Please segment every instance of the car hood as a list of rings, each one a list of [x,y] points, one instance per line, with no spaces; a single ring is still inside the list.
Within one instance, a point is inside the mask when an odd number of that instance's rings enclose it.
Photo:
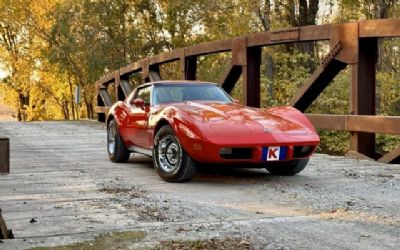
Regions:
[[[191,117],[199,127],[199,129],[211,129],[216,135],[235,136],[270,133],[289,134],[305,134],[311,132],[304,126],[298,122],[284,118],[285,112],[294,110],[292,107],[285,107],[275,108],[271,111],[264,109],[254,108],[234,103],[218,103],[196,102],[187,102],[184,104],[178,105],[178,108]]]

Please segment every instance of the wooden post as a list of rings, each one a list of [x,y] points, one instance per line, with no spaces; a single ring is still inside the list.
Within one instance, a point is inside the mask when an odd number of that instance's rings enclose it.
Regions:
[[[9,138],[0,138],[0,173],[9,173],[10,169],[10,157],[9,142]]]

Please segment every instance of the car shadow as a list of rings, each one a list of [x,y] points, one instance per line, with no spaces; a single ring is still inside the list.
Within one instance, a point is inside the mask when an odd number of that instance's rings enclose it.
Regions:
[[[294,176],[284,176],[272,175],[264,168],[255,168],[251,166],[241,165],[229,166],[231,165],[205,164],[197,165],[197,173],[193,179],[189,182],[204,183],[202,184],[219,182],[220,183],[239,183],[272,182],[277,182],[306,183],[310,178],[300,173]],[[131,168],[142,167],[153,171],[154,169],[152,158],[144,155],[132,155],[127,164],[134,164]],[[157,178],[157,174],[155,171],[151,173]]]

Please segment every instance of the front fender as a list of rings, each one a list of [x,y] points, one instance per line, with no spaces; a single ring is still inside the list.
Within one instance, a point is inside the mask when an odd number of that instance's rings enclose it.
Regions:
[[[273,107],[266,110],[268,112],[275,115],[283,118],[292,122],[294,122],[303,126],[304,127],[310,132],[316,133],[316,131],[314,127],[308,118],[301,112],[295,108],[291,106],[284,106],[280,107]]]
[[[174,107],[169,107],[171,108],[166,108],[163,112],[158,115],[160,116],[156,118],[158,122],[155,126],[154,132],[154,136],[161,127],[167,124],[173,128],[175,134],[180,142],[182,146],[185,150],[190,156],[193,149],[198,149],[200,144],[206,140],[204,133],[201,129],[198,123],[191,117],[185,113],[185,112]]]

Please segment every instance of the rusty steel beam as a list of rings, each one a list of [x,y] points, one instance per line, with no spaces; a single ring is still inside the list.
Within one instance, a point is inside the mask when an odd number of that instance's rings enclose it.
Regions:
[[[336,24],[331,26],[330,43],[332,47],[340,41],[342,47],[338,54],[335,57],[336,60],[349,64],[357,63],[359,58],[358,39],[359,30],[358,23],[347,23],[343,24]]]
[[[9,173],[10,171],[10,147],[9,138],[0,138],[0,174],[3,173]]]
[[[190,57],[185,57],[181,58],[182,72],[182,78],[186,80],[196,80],[197,64],[197,56],[188,56]]]
[[[184,48],[180,48],[182,49],[177,49],[159,54],[155,56],[151,57],[149,57],[149,64],[152,65],[156,64],[172,62],[180,59],[184,53]]]
[[[141,70],[143,62],[143,60],[142,60],[135,62],[121,68],[120,67],[119,73],[121,76],[128,75],[130,74],[139,72]]]
[[[260,46],[265,46],[277,44],[281,44],[291,42],[301,42],[330,40],[337,35],[337,29],[342,29],[340,33],[345,34],[351,31],[351,34],[357,34],[357,37],[391,37],[400,36],[400,31],[398,28],[400,24],[400,19],[396,18],[397,19],[371,20],[344,24],[330,25],[332,24],[304,26],[297,28],[279,30],[247,35],[247,47]],[[228,51],[231,50],[232,39],[222,40],[204,43],[170,51],[138,61],[121,68],[118,72],[122,75],[129,74],[142,70],[143,60],[149,60],[149,65],[165,63],[180,59],[184,53],[184,57],[197,56]],[[109,74],[98,81],[102,84],[112,81]],[[353,35],[344,37],[348,37],[349,41],[352,40]],[[353,32],[356,28],[357,26],[357,32]],[[349,26],[353,28],[348,29]]]
[[[294,30],[291,34],[284,34],[287,29],[272,31],[263,32],[255,34],[251,34],[247,36],[248,42],[248,47],[259,46],[264,46],[294,42],[308,42],[330,40],[331,24],[324,24],[326,25],[321,25],[303,26],[294,29],[299,31],[296,35]]]
[[[400,135],[400,116],[384,116],[362,115],[338,115],[316,114],[311,114],[307,113],[306,115],[316,128],[320,128],[334,130],[340,130],[354,132],[383,133],[381,134],[393,134]]]
[[[94,108],[96,113],[103,114],[108,114],[108,112],[110,108],[111,107],[101,106],[95,106]]]
[[[377,38],[392,37],[396,37],[400,36],[400,19],[398,18],[395,18],[391,19],[386,19],[374,20],[360,21],[359,24],[359,37],[362,38],[374,37]]]
[[[355,64],[351,64],[351,114],[358,115],[375,115],[375,105],[376,83],[376,79],[375,79],[378,48],[377,38],[364,38],[359,40],[359,62]],[[375,133],[355,132],[351,134],[350,145],[350,150],[359,152],[371,158],[375,157]]]
[[[185,48],[185,54],[187,57],[192,56],[199,56],[204,55],[229,51],[231,50],[231,45],[232,39],[225,39],[227,40],[222,40],[210,42],[208,42],[196,45],[193,45]]]
[[[293,27],[295,28],[291,28],[280,30],[274,31],[270,31],[271,35],[270,36],[270,43],[282,44],[283,43],[291,43],[299,41],[300,33],[300,29],[297,27]]]
[[[246,66],[243,67],[243,99],[246,105],[254,107],[260,107],[260,75],[261,55],[262,55],[261,51],[261,47],[253,47],[247,48],[246,57]]]
[[[242,66],[236,65],[231,65],[227,70],[222,79],[219,81],[220,85],[226,92],[230,94],[233,89],[235,85],[239,79],[242,73]]]
[[[128,96],[132,91],[133,90],[131,84],[129,82],[129,78],[121,78],[120,81],[120,86],[124,94],[125,99],[127,96],[128,98]]]
[[[386,163],[392,163],[399,164],[400,162],[400,147],[397,147],[388,153],[384,155],[380,158],[378,160],[379,162]]]
[[[149,80],[152,81],[161,81],[162,79],[160,73],[159,65],[157,64],[155,65],[150,65],[149,68]]]
[[[346,67],[346,64],[335,59],[334,58],[338,55],[342,48],[342,44],[339,40],[332,48],[331,50],[314,72],[312,76],[306,81],[302,88],[299,89],[292,100],[290,104],[291,105],[303,112],[308,108],[319,95],[329,84],[338,73]]]
[[[99,92],[101,99],[103,102],[104,106],[111,106],[113,104],[112,99],[108,92],[107,88],[103,87],[105,88],[100,88]]]
[[[119,70],[115,70],[117,71],[114,71],[110,73],[109,73],[100,79],[98,82],[99,85],[107,85],[115,81],[115,76],[120,74]]]

